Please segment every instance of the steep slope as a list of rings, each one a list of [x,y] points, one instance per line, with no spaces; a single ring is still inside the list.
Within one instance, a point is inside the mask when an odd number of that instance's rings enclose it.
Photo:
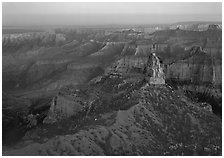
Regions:
[[[4,151],[3,155],[221,155],[221,119],[216,116],[199,104],[194,103],[185,97],[180,93],[165,85],[159,86],[149,85],[140,80],[124,78],[112,75],[108,78],[105,78],[92,85],[93,87],[86,91],[88,95],[93,97],[92,100],[93,104],[90,111],[87,116],[82,114],[75,118],[75,116],[52,125],[46,125],[31,132],[37,135],[33,141],[23,143],[21,149],[21,143],[16,149]],[[108,92],[114,96],[107,96]],[[122,82],[126,80],[126,84]]]
[[[19,91],[24,91],[41,90],[46,91],[59,89],[65,85],[72,84],[74,85],[84,83],[88,81],[97,75],[101,74],[105,65],[110,65],[114,60],[121,52],[124,44],[115,42],[111,44],[105,45],[101,42],[93,41],[79,42],[73,39],[73,41],[61,46],[55,45],[49,46],[29,48],[25,49],[19,47],[17,51],[10,50],[10,48],[6,48],[3,58],[3,85],[4,91],[14,92]],[[36,45],[35,41],[32,42],[33,35],[26,38],[26,34],[22,34],[15,37],[15,40],[20,39],[21,45],[23,45],[25,40],[29,40],[31,40],[31,44]],[[4,43],[4,46],[12,45],[12,47],[15,47],[15,42],[10,41],[9,43]],[[94,54],[101,52],[100,58]],[[10,35],[10,40],[13,39]],[[18,37],[22,36],[21,39]]]

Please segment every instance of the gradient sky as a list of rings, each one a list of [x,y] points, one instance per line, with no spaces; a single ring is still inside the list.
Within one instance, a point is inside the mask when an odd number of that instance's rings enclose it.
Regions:
[[[209,2],[203,2],[191,3],[185,2],[179,3],[175,2],[163,3],[143,2],[139,3],[135,2],[127,3],[121,2],[117,3],[113,2],[112,3],[92,2],[82,3],[78,2],[74,3],[68,2],[47,2],[42,3],[38,2],[27,3],[21,2],[17,3],[11,2],[3,2],[3,26],[13,26],[46,25],[97,25],[120,24],[144,24],[167,23],[179,22],[188,21],[221,21],[222,13],[222,6],[221,2],[217,2],[213,3]]]

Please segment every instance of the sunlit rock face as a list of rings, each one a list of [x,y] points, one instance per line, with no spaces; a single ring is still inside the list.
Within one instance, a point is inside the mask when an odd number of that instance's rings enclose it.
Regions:
[[[116,62],[106,69],[106,74],[115,73],[119,73],[119,74],[132,76],[136,74],[144,76],[147,81],[151,84],[165,84],[165,76],[163,71],[163,67],[160,62],[160,59],[156,56],[155,51],[159,49],[160,49],[157,44],[155,47],[154,43],[153,45],[146,45],[143,47],[136,47],[136,51],[134,55],[125,56],[118,60]]]
[[[158,58],[155,54],[156,53],[153,53],[149,56],[148,61],[146,67],[146,81],[147,79],[150,84],[165,84],[165,76],[163,70],[163,69]]]

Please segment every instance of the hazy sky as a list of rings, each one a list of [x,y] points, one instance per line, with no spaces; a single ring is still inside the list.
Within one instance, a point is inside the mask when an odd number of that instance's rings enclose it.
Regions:
[[[41,25],[96,25],[119,24],[143,24],[164,23],[168,23],[184,21],[221,21],[222,11],[222,4],[217,2],[213,3],[209,2],[186,3],[188,2],[181,3],[173,2],[166,3],[162,2],[161,3],[143,2],[139,3],[135,2],[130,3],[118,2],[120,3],[111,2],[113,3],[92,2],[82,3],[78,2],[74,3],[64,2],[59,2],[55,3],[50,2],[46,3],[35,2],[29,3],[21,3],[23,2],[16,3],[12,2],[10,3],[3,2],[3,26]]]

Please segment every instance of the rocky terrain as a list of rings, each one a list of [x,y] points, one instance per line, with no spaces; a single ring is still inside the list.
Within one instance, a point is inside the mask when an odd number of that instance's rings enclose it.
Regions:
[[[221,119],[212,113],[210,105],[206,105],[193,102],[178,91],[174,90],[169,85],[150,85],[139,78],[124,78],[121,76],[111,75],[103,77],[97,82],[93,82],[88,88],[76,89],[70,88],[62,92],[57,96],[56,109],[62,113],[52,113],[55,101],[53,99],[51,109],[45,120],[43,125],[27,132],[22,142],[10,150],[6,149],[3,154],[6,155],[221,155]]]
[[[222,74],[222,58],[221,29],[212,25],[206,31],[198,31],[178,28],[171,30],[164,30],[146,35],[150,38],[144,39],[143,33],[133,30],[118,32],[104,33],[102,29],[70,30],[57,29],[46,33],[40,32],[13,34],[3,34],[3,155],[161,155],[222,155],[222,141],[221,115],[222,109]],[[156,58],[155,62],[149,62],[151,58]]]

